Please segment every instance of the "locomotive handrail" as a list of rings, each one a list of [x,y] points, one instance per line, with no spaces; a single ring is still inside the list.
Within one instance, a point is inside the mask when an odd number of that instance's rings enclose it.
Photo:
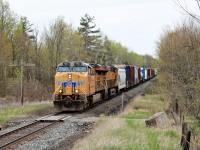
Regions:
[[[79,88],[83,93],[86,98],[86,93],[80,86]],[[87,101],[83,101],[86,103],[87,103]]]
[[[86,93],[80,86],[79,89],[84,93],[82,94],[86,95]]]
[[[105,86],[103,87],[107,90],[105,91],[108,92],[108,88],[107,84],[106,79],[102,80],[105,81],[105,85],[101,82],[99,83],[103,85],[101,86]]]
[[[60,87],[62,87],[62,85],[60,85],[55,91],[54,93],[59,92]]]

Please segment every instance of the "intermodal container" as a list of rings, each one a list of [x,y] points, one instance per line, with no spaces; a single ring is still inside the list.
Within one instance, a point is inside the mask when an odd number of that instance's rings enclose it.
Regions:
[[[126,88],[129,88],[131,85],[131,73],[130,66],[127,65],[125,69],[126,71]]]

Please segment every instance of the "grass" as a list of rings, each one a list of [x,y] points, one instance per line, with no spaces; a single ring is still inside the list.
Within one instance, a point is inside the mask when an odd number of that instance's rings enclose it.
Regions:
[[[92,134],[85,138],[80,140],[81,141],[76,142],[73,149],[80,150],[173,150],[177,150],[181,149],[180,144],[180,130],[178,127],[160,128],[146,127],[145,123],[144,121],[155,113],[157,112],[166,110],[168,106],[168,103],[158,95],[149,94],[145,96],[139,96],[132,102],[128,105],[122,113],[116,116],[108,117],[101,117],[100,121],[96,125]]]
[[[122,118],[133,119],[146,119],[148,118],[157,112],[164,111],[168,109],[168,102],[164,100],[161,96],[157,95],[147,95],[145,96],[139,96],[134,99],[135,100],[131,102],[120,115]]]
[[[0,111],[0,124],[3,124],[9,120],[13,119],[29,117],[30,116],[39,116],[51,111],[53,107],[53,106],[52,102],[46,102],[44,103],[33,103],[27,104],[23,106],[11,106],[4,108],[3,107]]]
[[[125,149],[126,150],[164,150],[164,149],[168,150],[172,150],[176,149],[177,150],[181,149],[179,145],[180,141],[180,139],[179,134],[177,134],[175,129],[169,129],[151,128],[147,128],[144,123],[143,121],[135,120],[131,119],[115,118],[114,120],[112,119],[107,118],[106,120],[103,120],[103,124],[100,126],[96,127],[94,132],[90,135],[87,138],[83,139],[75,144],[74,149],[79,150],[113,150],[117,149],[121,150]]]
[[[198,120],[193,117],[188,115],[188,116],[185,117],[185,121],[190,128],[191,130],[191,142],[190,140],[191,144],[191,149],[196,149],[198,148],[192,148],[194,147],[195,147],[197,144],[199,148],[200,146],[200,139],[199,141],[200,137],[200,124]]]

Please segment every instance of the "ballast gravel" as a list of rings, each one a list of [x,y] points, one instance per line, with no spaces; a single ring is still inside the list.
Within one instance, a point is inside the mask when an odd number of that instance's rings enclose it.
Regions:
[[[17,148],[17,150],[39,150],[56,149],[60,142],[61,142],[67,138],[71,137],[73,135],[81,133],[82,134],[86,134],[92,129],[92,125],[94,122],[95,118],[90,120],[88,120],[72,118],[72,119],[67,120],[62,124],[56,128],[51,129],[51,131],[47,132],[47,133],[32,140],[24,144]],[[71,146],[73,146],[69,143],[65,143],[65,149],[71,149]]]
[[[5,130],[4,128],[1,132],[0,130],[0,135],[4,134],[11,131],[24,126],[31,123],[32,122],[34,122],[34,119],[22,119],[24,120],[20,120],[12,122],[7,123],[7,125],[2,127],[5,128]]]

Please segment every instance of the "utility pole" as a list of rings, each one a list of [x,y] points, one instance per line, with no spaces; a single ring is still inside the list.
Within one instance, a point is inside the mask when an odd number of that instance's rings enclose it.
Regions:
[[[23,57],[20,62],[20,65],[11,65],[9,66],[16,67],[20,67],[21,73],[21,105],[23,106],[24,101],[23,90],[23,75],[24,67],[33,67],[36,65],[34,64],[24,64],[23,61]]]
[[[23,67],[24,67],[23,63],[23,59],[22,58],[20,63],[21,77],[21,104],[23,107],[23,101],[24,103],[23,98]]]
[[[123,110],[124,105],[123,107],[124,104],[124,92],[122,92],[122,112]]]

